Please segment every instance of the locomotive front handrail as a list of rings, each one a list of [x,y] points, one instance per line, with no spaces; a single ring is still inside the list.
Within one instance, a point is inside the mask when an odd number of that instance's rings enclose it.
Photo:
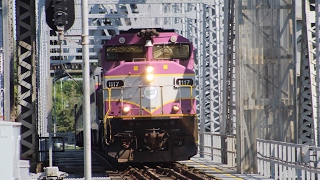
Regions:
[[[107,119],[111,110],[112,107],[111,102],[112,94],[112,90],[118,89],[119,90],[123,90],[127,88],[139,88],[139,99],[140,97],[139,104],[139,115],[143,115],[142,99],[143,97],[142,92],[142,88],[146,87],[150,87],[150,85],[140,85],[136,86],[127,86],[115,87],[103,88],[103,90],[107,90],[108,92],[108,108],[107,112],[104,117],[104,119]],[[160,93],[161,97],[160,99],[161,109],[160,114],[162,115],[173,116],[173,114],[164,114],[163,109],[164,111],[163,96],[163,87],[168,87],[181,88],[185,87],[190,88],[190,97],[189,95],[190,101],[191,113],[192,111],[195,113],[196,113],[193,106],[192,107],[193,102],[192,101],[196,98],[193,98],[193,87],[196,87],[192,85],[161,85],[155,86],[157,85],[151,85],[154,87],[159,87],[160,89]],[[182,101],[181,92],[179,89],[180,98],[179,96],[179,99],[174,99],[180,101],[180,106],[181,104],[181,99]],[[121,101],[123,104],[123,96],[121,96]],[[128,115],[122,116],[124,115],[120,115],[123,117],[128,117]],[[110,118],[115,117],[115,116],[110,116]],[[151,113],[151,116],[155,116],[157,115],[152,115]],[[120,117],[120,116],[116,116],[118,117]],[[106,122],[106,120],[103,121]]]
[[[104,132],[104,136],[106,136],[107,126],[106,121],[108,117],[108,115],[111,109],[111,103],[110,99],[111,95],[111,88],[107,88],[108,92],[108,98],[109,96],[108,104],[108,108],[107,112],[104,117],[103,120]],[[109,120],[109,124],[108,122],[110,129],[110,133],[111,131],[111,125]],[[111,136],[111,132],[110,135]],[[111,137],[109,138],[111,139]]]
[[[161,106],[161,114],[165,113],[163,111],[163,86],[160,86],[161,98],[161,104],[160,102]],[[180,102],[180,104],[181,104],[181,103]]]

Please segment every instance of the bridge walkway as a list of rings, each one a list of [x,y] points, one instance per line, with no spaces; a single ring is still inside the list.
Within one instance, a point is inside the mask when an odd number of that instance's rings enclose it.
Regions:
[[[223,164],[211,161],[204,158],[198,157],[194,157],[187,161],[178,161],[182,164],[184,164],[188,167],[193,167],[213,176],[217,179],[226,180],[259,180],[257,179],[266,180],[271,180],[271,178],[267,178],[262,176],[263,175],[255,174],[241,174],[237,173],[236,168],[237,167],[233,167],[226,165],[228,164]]]

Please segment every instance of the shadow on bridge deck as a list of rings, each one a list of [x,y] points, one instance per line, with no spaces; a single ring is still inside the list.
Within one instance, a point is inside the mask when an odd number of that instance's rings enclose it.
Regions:
[[[272,179],[264,177],[258,174],[238,174],[235,167],[228,166],[227,164],[223,164],[211,161],[203,158],[198,157],[194,157],[190,159],[192,160],[184,161],[178,161],[183,164],[184,164],[189,167],[193,167],[202,171],[219,179],[226,180],[233,180],[237,179],[238,180],[255,180],[259,179],[264,180],[272,180]]]

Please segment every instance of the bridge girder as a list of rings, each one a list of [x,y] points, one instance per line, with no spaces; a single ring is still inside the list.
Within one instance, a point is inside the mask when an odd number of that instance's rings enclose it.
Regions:
[[[35,59],[36,55],[36,39],[35,6],[35,0],[16,0],[16,22],[17,44],[17,52],[16,56],[17,60],[18,80],[18,89],[17,94],[18,98],[17,107],[17,115],[16,120],[22,123],[21,132],[21,158],[28,158],[36,160],[37,155],[38,139],[36,116],[36,63]]]

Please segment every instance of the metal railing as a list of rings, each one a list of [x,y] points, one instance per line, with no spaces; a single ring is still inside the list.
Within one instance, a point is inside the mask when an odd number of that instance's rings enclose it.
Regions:
[[[142,92],[142,88],[150,87],[149,85],[141,85],[139,86],[130,86],[114,87],[106,88],[102,89],[108,91],[108,101],[107,99],[108,109],[106,115],[106,116],[110,116],[109,114],[112,108],[111,101],[118,100],[118,96],[117,98],[112,97],[112,91],[115,90],[121,90],[121,94],[120,99],[123,106],[124,101],[123,92],[128,88],[135,88],[139,89],[139,102],[137,103],[139,106],[139,115],[143,115],[143,110],[145,110],[142,103],[142,99],[145,98]],[[160,97],[161,111],[161,115],[168,115],[173,116],[177,115],[181,116],[181,114],[164,114],[163,109],[164,111],[164,100],[163,102],[164,90],[162,90],[166,87],[173,87],[177,89],[178,91],[177,95],[180,96],[175,99],[175,101],[180,101],[180,105],[183,98],[180,88],[188,88],[190,89],[189,93],[190,91],[189,97],[185,97],[186,99],[190,99],[190,103],[191,109],[194,113],[196,112],[193,106],[193,102],[195,99],[193,93],[194,86],[190,85],[166,85],[164,86],[152,86],[152,87],[156,87],[160,89]],[[182,114],[186,114],[188,113],[184,113]]]
[[[112,90],[121,90],[121,99],[122,107],[124,102],[123,96],[123,93],[126,88],[135,88],[133,87],[139,88],[139,102],[136,104],[139,104],[139,114],[137,115],[125,115],[122,117],[129,117],[127,118],[134,117],[144,116],[142,117],[153,116],[151,115],[143,115],[143,111],[142,100],[144,97],[142,94],[142,88],[149,87],[151,87],[146,85],[144,86],[129,86],[115,87],[105,88],[102,90],[107,90],[108,96],[107,105],[108,103],[108,108],[106,114],[105,114],[103,119],[105,135],[106,137],[107,126],[109,125],[110,128],[110,122],[108,119],[112,118],[113,116],[109,114],[111,111],[112,106],[111,101],[118,100],[113,97],[112,96]],[[189,85],[183,85],[179,86],[175,85],[174,86],[170,85],[179,89],[180,101],[180,105],[182,100],[180,88],[185,87],[190,88],[190,97],[189,95],[191,109],[194,113],[194,116],[196,111],[193,107],[193,100],[194,102],[193,93],[193,86]],[[164,114],[163,111],[163,105],[164,107],[163,98],[163,87],[168,87],[166,86],[152,86],[154,87],[158,87],[160,88],[161,102],[161,114],[155,116],[175,116],[177,117],[182,116],[187,113],[181,114]]]
[[[227,164],[232,167],[236,167],[236,136],[234,135],[227,135],[208,133],[199,132],[199,138],[198,153],[200,157],[211,160],[214,162],[223,163],[223,164]]]
[[[257,144],[258,172],[263,176],[275,179],[283,179],[314,180],[319,179],[320,169],[320,147],[310,146],[299,144],[295,144],[277,141],[265,140],[261,139],[257,139]]]
[[[63,133],[52,133],[52,136],[53,152],[62,152],[66,150],[67,149],[76,149],[75,134],[74,132],[67,132]],[[39,137],[40,141],[40,142],[44,142],[42,146],[40,147],[39,152],[48,152],[49,150],[49,137]]]
[[[289,180],[316,180],[320,179],[320,147],[311,146],[269,140],[257,139],[257,154],[258,174],[262,175],[265,177],[280,180],[284,179]],[[216,162],[226,164],[232,167],[236,167],[236,135],[225,135],[199,132],[198,156]]]

